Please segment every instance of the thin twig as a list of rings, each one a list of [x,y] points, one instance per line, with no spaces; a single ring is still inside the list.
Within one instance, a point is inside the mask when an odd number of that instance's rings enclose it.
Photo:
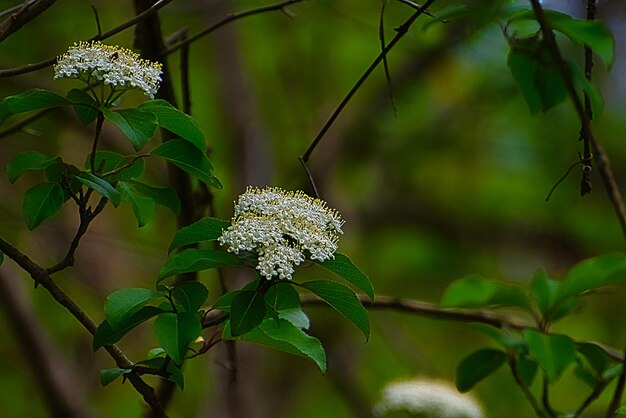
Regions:
[[[575,415],[576,417],[580,417],[583,413],[593,402],[597,400],[607,386],[605,380],[597,383],[590,395],[584,400],[580,407],[576,410]]]
[[[4,40],[24,26],[26,24],[38,16],[54,4],[58,0],[40,0],[38,1],[29,1],[20,6],[18,10],[0,23],[0,42],[4,41]]]
[[[383,57],[383,67],[388,89],[389,96],[394,114],[397,118],[397,110],[393,90],[393,86],[388,64],[387,56],[385,54]],[[381,47],[381,51],[384,51],[385,47],[385,37],[384,16],[386,5],[388,0],[381,0],[381,5],[379,23],[379,39]]]
[[[523,381],[520,376],[516,361],[514,357],[510,357],[509,362],[509,366],[511,370],[513,376],[516,383],[520,388],[538,417],[543,418],[549,418],[546,414],[542,409],[539,403],[528,387]]]

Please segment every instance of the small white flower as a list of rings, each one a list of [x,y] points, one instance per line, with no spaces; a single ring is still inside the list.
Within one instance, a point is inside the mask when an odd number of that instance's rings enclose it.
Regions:
[[[383,390],[382,399],[375,405],[373,413],[377,417],[382,417],[389,413],[396,411],[405,411],[415,416],[433,418],[483,418],[484,415],[480,406],[474,398],[469,395],[461,394],[453,387],[446,382],[424,379],[416,379],[388,384]]]
[[[324,201],[309,196],[300,191],[290,192],[270,187],[263,189],[248,187],[235,204],[235,208],[231,226],[219,237],[219,244],[227,246],[228,251],[238,254],[242,251],[256,253],[258,260],[257,268],[260,274],[269,280],[275,277],[282,279],[291,279],[295,268],[307,259],[322,261],[333,258],[337,248],[338,234],[342,233],[341,227],[344,223],[336,211],[327,207]]]
[[[100,42],[93,41],[91,42],[81,42],[70,47],[66,53],[57,58],[57,63],[54,67],[55,74],[54,78],[77,78],[89,83],[96,80],[101,81],[110,86],[125,89],[130,89],[134,88],[142,90],[152,99],[159,88],[161,80],[162,64],[139,58],[139,54],[118,46],[105,45]]]

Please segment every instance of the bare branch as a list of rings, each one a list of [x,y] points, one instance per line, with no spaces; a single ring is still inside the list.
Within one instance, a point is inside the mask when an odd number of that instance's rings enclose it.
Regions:
[[[38,1],[28,0],[14,13],[4,20],[0,25],[0,42],[4,41],[5,39],[42,13],[54,4],[58,0],[40,0]]]

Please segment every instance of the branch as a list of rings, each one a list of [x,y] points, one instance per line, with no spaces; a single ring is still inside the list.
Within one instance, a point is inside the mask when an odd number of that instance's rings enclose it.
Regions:
[[[28,0],[24,4],[16,13],[12,14],[0,24],[0,43],[10,36],[12,34],[22,28],[26,24],[42,13],[54,4],[58,0],[40,0],[38,1]]]

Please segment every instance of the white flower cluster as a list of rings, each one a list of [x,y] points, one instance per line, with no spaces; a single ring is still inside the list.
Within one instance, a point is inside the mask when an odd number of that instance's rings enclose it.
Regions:
[[[227,246],[228,251],[238,254],[242,252],[252,252],[258,256],[257,270],[269,280],[276,277],[280,279],[291,279],[295,267],[307,259],[321,261],[332,259],[337,248],[338,234],[342,233],[341,227],[344,223],[336,211],[327,207],[324,201],[310,197],[302,192],[288,192],[281,189],[268,187],[264,189],[248,187],[235,204],[232,225],[219,236],[219,244]]]
[[[483,413],[480,406],[471,396],[458,393],[452,386],[445,382],[425,379],[418,379],[401,382],[395,382],[388,385],[384,388],[382,398],[374,408],[374,416],[381,417],[395,411],[404,411],[416,416],[434,418],[483,418]]]
[[[93,41],[91,42],[81,42],[70,47],[67,52],[58,58],[57,63],[54,67],[55,74],[54,78],[77,78],[89,83],[93,80],[98,80],[114,87],[118,86],[125,89],[136,88],[144,91],[152,99],[159,88],[161,80],[162,64],[139,58],[139,54],[118,46],[105,45],[99,42]]]

